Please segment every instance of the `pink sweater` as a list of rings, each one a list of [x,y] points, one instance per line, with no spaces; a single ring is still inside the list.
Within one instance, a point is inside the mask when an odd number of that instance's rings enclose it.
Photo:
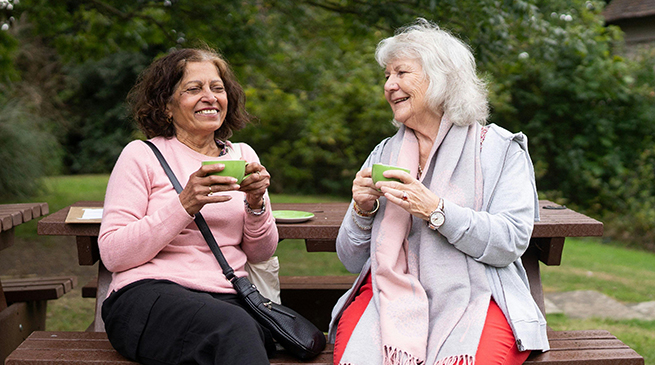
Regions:
[[[152,150],[143,141],[133,141],[124,148],[110,176],[104,203],[103,217],[98,242],[101,258],[107,269],[113,273],[109,293],[133,282],[143,279],[167,279],[188,288],[211,292],[234,293],[231,283],[226,280],[219,265],[193,220],[181,205],[178,196]],[[246,261],[259,262],[270,258],[277,248],[278,234],[272,214],[269,200],[266,196],[266,212],[260,216],[247,214],[244,209],[244,193],[236,191],[227,193],[233,198],[227,202],[204,205],[201,211],[224,255],[238,277],[247,275],[243,268]],[[203,160],[233,159],[230,154],[217,158],[199,154],[174,138],[155,137],[151,141],[159,148],[182,185],[185,186],[190,175],[199,168]],[[260,162],[252,147],[242,143],[233,145],[228,141],[228,150],[241,147],[242,159]]]

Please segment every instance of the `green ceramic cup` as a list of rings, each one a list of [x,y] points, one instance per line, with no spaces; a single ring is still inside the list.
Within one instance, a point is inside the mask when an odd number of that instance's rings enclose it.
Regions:
[[[387,178],[383,176],[383,172],[389,170],[400,170],[405,172],[410,173],[409,169],[377,163],[372,165],[372,177],[374,184],[380,181],[396,181],[400,182],[400,180],[391,178]]]
[[[216,161],[203,161],[202,164],[205,165],[209,165],[219,163],[224,164],[225,168],[220,172],[212,173],[212,175],[225,176],[229,176],[233,177],[237,179],[237,184],[239,184],[243,181],[245,172],[246,160],[218,160]]]

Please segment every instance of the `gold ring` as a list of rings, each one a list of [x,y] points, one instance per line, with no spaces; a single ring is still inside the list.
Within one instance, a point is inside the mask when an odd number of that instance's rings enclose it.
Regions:
[[[408,196],[407,192],[403,192],[402,199],[403,201],[407,201],[408,200]]]
[[[213,186],[209,185],[209,191],[208,196],[212,195],[213,194],[212,187]]]

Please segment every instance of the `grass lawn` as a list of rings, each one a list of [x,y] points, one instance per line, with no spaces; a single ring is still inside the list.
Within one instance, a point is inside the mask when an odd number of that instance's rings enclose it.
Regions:
[[[566,238],[561,266],[550,266],[541,265],[542,284],[545,292],[560,292],[578,290],[595,290],[624,303],[655,301],[655,253],[624,248],[615,243],[603,243],[598,239],[576,239]],[[655,344],[655,321],[627,320],[616,320],[595,318],[587,319],[573,319],[561,314],[547,315],[549,326],[556,330],[604,329],[609,331],[644,357],[646,364],[655,364],[655,348],[651,345]]]
[[[607,244],[598,239],[567,239],[561,266],[541,266],[544,291],[551,292],[578,290],[596,290],[625,303],[655,301],[655,253],[627,249],[617,244]],[[554,330],[607,329],[646,358],[646,364],[655,365],[655,321],[591,319],[579,320],[559,315],[547,315],[549,324]],[[45,190],[31,201],[48,201],[51,213],[80,200],[103,200],[108,176],[103,175],[53,177],[46,179]],[[301,240],[285,240],[279,244],[277,253],[281,263],[281,275],[339,275],[347,273],[334,253],[307,253]],[[85,330],[93,318],[95,300],[82,298],[77,290],[48,304],[47,330]],[[32,222],[16,227],[17,237],[27,243],[34,241],[39,250],[54,250],[62,245],[50,242],[57,237],[36,236],[36,222]],[[274,202],[300,202],[343,201],[343,199],[321,196],[305,196],[273,195],[270,199]],[[62,273],[66,273],[67,267],[71,267],[71,262],[61,262]],[[74,250],[74,243],[66,249]],[[79,282],[78,287],[84,286],[84,282]]]

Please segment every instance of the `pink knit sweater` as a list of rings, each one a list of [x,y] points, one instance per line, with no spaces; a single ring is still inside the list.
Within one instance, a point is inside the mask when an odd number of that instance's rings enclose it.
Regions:
[[[234,293],[232,286],[225,278],[219,265],[193,220],[181,205],[178,196],[156,157],[147,145],[140,141],[133,141],[124,148],[111,174],[106,192],[102,222],[98,241],[102,262],[113,274],[109,292],[141,279],[167,279],[188,288],[211,292]],[[267,195],[265,215],[257,216],[246,213],[244,209],[244,193],[237,191],[226,193],[233,198],[227,202],[204,205],[201,211],[224,255],[239,277],[247,275],[243,269],[245,261],[260,262],[270,258],[277,248],[278,234]],[[234,158],[230,154],[217,158],[199,154],[174,138],[155,137],[151,141],[159,148],[182,185],[186,186],[189,176],[201,166],[201,161]],[[245,144],[233,145],[228,141],[228,150],[241,147],[241,155],[247,162],[260,161],[252,148]]]

